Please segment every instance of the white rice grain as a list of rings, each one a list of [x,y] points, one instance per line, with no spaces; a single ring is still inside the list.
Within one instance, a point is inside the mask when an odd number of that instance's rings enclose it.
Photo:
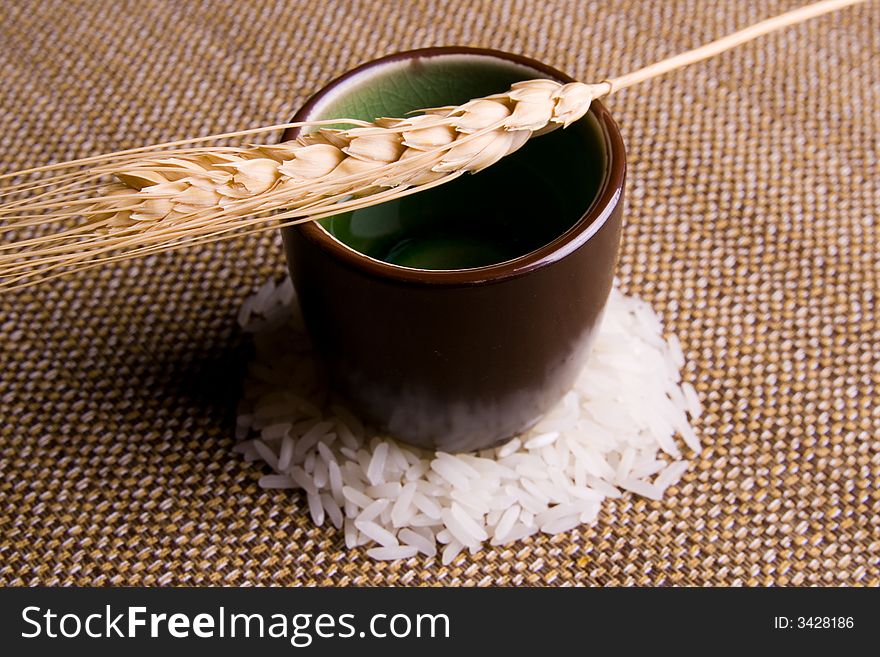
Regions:
[[[361,508],[366,508],[375,501],[368,497],[360,491],[353,487],[349,486],[344,486],[342,490],[345,498]]]
[[[662,496],[662,492],[656,485],[637,479],[625,479],[618,482],[621,487],[644,497],[654,500],[659,500]]]
[[[493,537],[496,540],[503,540],[511,530],[521,511],[520,507],[518,505],[514,504],[503,513],[494,530]]]
[[[371,484],[375,485],[384,482],[383,472],[389,448],[387,442],[383,442],[378,445],[373,454],[366,471],[366,475]]]
[[[278,469],[282,471],[286,470],[290,464],[294,451],[294,441],[288,436],[284,436],[281,443],[278,460]]]
[[[264,441],[269,441],[281,438],[287,435],[291,427],[290,422],[282,422],[265,426],[261,431],[261,439]]]
[[[325,516],[325,511],[321,501],[320,496],[311,493],[307,493],[307,500],[310,513],[314,523],[318,526],[322,526]]]
[[[252,445],[256,452],[263,461],[267,463],[272,470],[278,471],[278,459],[274,451],[263,442],[260,440],[254,440]]]
[[[395,560],[410,558],[416,555],[419,550],[414,546],[405,545],[394,547],[378,547],[367,550],[367,555],[372,558],[378,560],[386,560],[390,561]]]
[[[413,508],[412,503],[417,487],[415,483],[411,482],[403,487],[391,511],[391,521],[395,527],[404,527],[407,521],[413,514]]]
[[[405,544],[416,549],[427,556],[432,557],[436,555],[436,543],[432,533],[429,538],[422,534],[418,533],[414,529],[405,528],[399,532],[399,540]]]
[[[326,488],[328,480],[328,469],[327,462],[320,455],[315,458],[314,467],[312,473],[313,481],[316,487],[320,490],[322,490]],[[315,456],[313,454],[309,456]]]
[[[471,535],[475,536],[478,541],[484,541],[488,539],[488,535],[482,525],[475,520],[472,516],[467,513],[459,503],[453,502],[451,506],[451,513],[466,529]]]
[[[341,528],[343,521],[343,515],[342,511],[337,503],[331,495],[327,493],[323,493],[320,497],[320,502],[331,522],[336,528]]]
[[[623,451],[621,455],[620,461],[617,467],[615,475],[615,480],[619,481],[628,478],[634,462],[635,460],[636,454],[632,447],[626,447]]]
[[[694,386],[689,382],[682,383],[682,391],[684,398],[686,409],[692,418],[696,419],[702,414],[702,405],[696,390]]]
[[[673,334],[668,338],[668,352],[671,359],[671,364],[679,371],[685,364],[685,358],[679,338]]]
[[[317,443],[317,448],[318,452],[327,464],[332,463],[330,462],[336,463],[338,460],[328,445],[333,443],[325,441],[327,440],[323,440]]]
[[[437,519],[428,516],[420,513],[410,517],[408,524],[411,528],[434,528],[437,524]]]
[[[353,549],[357,546],[359,533],[351,519],[345,518],[343,526],[343,531],[345,544],[348,549]]]
[[[587,475],[586,478],[586,483],[598,492],[608,498],[617,498],[621,497],[621,491],[606,481],[598,477]]]
[[[524,445],[524,448],[528,450],[538,449],[553,444],[560,435],[558,431],[554,431],[552,432],[544,433],[529,439]]]
[[[313,495],[317,495],[318,491],[312,478],[307,474],[303,468],[296,466],[292,466],[288,471],[291,478],[305,491]]]
[[[691,450],[697,454],[699,454],[701,450],[701,444],[695,432],[690,425],[685,425],[680,428],[680,434],[687,445]]]
[[[671,486],[677,484],[686,471],[689,465],[687,461],[677,461],[670,464],[659,474],[655,480],[654,485],[662,491]]]
[[[429,517],[434,518],[439,520],[441,517],[441,507],[431,499],[420,493],[416,492],[413,497],[413,505],[420,511]]]
[[[520,438],[514,438],[497,450],[496,458],[504,458],[513,454],[517,452],[520,448],[522,444]]]
[[[408,481],[417,481],[423,477],[430,467],[429,461],[420,460],[420,461],[410,466],[405,473],[404,478]]]
[[[397,538],[393,534],[372,521],[355,521],[355,526],[360,532],[374,541],[384,547],[395,547],[399,545]]]
[[[581,524],[580,513],[564,516],[545,523],[540,526],[540,531],[546,534],[553,535],[570,531]]]
[[[470,490],[470,484],[467,478],[462,472],[463,471],[448,461],[436,459],[431,462],[430,468],[448,482],[454,487],[466,490]]]
[[[365,507],[357,517],[356,521],[361,522],[372,521],[378,517],[389,506],[390,502],[386,499],[379,499],[381,500],[376,500]]]
[[[271,475],[265,475],[260,478],[259,483],[259,487],[266,489],[292,489],[297,487],[296,482],[286,475],[275,474]]]
[[[344,499],[342,478],[338,463],[334,460],[328,462],[328,478],[331,492],[337,504],[342,504]]]
[[[328,421],[322,421],[317,423],[297,440],[293,457],[297,460],[305,458],[306,454],[316,446],[323,436],[325,436],[333,424]]]
[[[441,561],[443,565],[451,564],[464,548],[463,544],[456,540],[452,540],[447,544],[442,553]]]

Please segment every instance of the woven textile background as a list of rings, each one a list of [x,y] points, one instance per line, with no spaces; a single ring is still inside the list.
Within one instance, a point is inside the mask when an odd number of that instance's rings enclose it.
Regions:
[[[580,584],[879,585],[880,581],[880,323],[876,309],[880,263],[880,4],[875,2],[777,33],[711,60],[620,93],[606,102],[624,132],[629,158],[626,223],[619,273],[623,288],[650,301],[681,340],[689,361],[684,376],[695,384],[707,409],[696,425],[706,447],[683,481],[659,503],[627,496],[606,504],[597,526],[460,557],[447,568],[432,558],[374,564],[359,551],[345,552],[340,531],[312,528],[299,495],[258,489],[259,469],[232,453],[233,416],[246,342],[235,324],[237,308],[267,277],[285,272],[278,238],[270,235],[125,263],[0,297],[0,584],[61,584],[388,584],[547,585]],[[498,48],[537,58],[588,82],[620,74],[795,6],[799,2],[601,1],[240,2],[143,0],[95,2],[0,2],[0,171],[155,142],[277,123],[329,79],[370,58],[412,47],[455,44]]]

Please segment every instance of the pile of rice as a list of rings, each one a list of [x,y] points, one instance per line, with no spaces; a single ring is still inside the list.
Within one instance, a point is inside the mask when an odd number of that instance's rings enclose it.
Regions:
[[[647,303],[613,290],[594,349],[574,389],[534,429],[499,448],[468,454],[433,453],[405,445],[373,432],[328,394],[302,325],[290,279],[278,285],[272,280],[244,302],[237,320],[254,338],[255,356],[249,367],[237,423],[238,450],[249,461],[263,461],[273,473],[262,476],[260,486],[271,489],[301,489],[315,525],[331,524],[343,530],[347,547],[368,546],[367,554],[374,559],[390,560],[441,554],[442,564],[451,563],[464,548],[476,553],[484,544],[504,545],[540,532],[553,535],[596,521],[603,499],[620,497],[625,490],[657,501],[688,469],[675,436],[697,454],[701,445],[688,420],[699,415],[701,408],[695,389],[679,377],[684,358],[677,338],[663,339],[661,322]]]

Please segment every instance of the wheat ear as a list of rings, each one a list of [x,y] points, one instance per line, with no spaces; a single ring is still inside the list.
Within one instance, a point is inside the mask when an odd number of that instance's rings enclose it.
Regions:
[[[76,225],[38,236],[19,238],[0,245],[0,289],[14,289],[107,262],[209,242],[226,237],[300,223],[387,201],[448,182],[464,173],[476,173],[523,146],[530,138],[570,124],[585,115],[594,99],[707,58],[762,35],[865,0],[824,0],[761,22],[693,50],[624,75],[593,84],[530,80],[514,84],[509,90],[460,105],[425,109],[405,118],[380,118],[371,123],[349,119],[292,123],[160,144],[0,175],[0,181],[26,178],[0,191],[1,233],[23,232],[80,218]],[[289,126],[311,129],[295,140],[270,145],[236,146],[205,146],[208,141],[269,133]],[[325,127],[339,124],[355,126],[345,129]]]

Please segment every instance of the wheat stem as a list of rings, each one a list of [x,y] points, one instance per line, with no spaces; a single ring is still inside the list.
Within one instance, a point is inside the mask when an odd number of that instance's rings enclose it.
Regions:
[[[466,172],[475,173],[520,148],[530,138],[568,125],[584,116],[593,100],[718,54],[762,35],[867,0],[824,0],[760,22],[702,46],[652,64],[631,73],[592,84],[531,80],[514,84],[509,90],[456,106],[426,109],[405,118],[375,120],[334,119],[287,123],[140,147],[0,175],[0,180],[37,176],[0,190],[0,197],[25,197],[0,203],[1,233],[83,218],[81,224],[45,235],[14,240],[0,246],[0,289],[16,289],[69,272],[130,258],[301,223],[398,198],[449,182]],[[289,128],[313,129],[295,140],[272,145],[208,146],[206,142],[263,134]],[[112,176],[119,181],[105,186],[99,182]]]
[[[604,80],[607,85],[609,94],[712,57],[767,34],[846,7],[864,3],[868,0],[823,0],[806,6],[798,8],[759,22],[733,33],[696,48],[652,64],[622,76]]]
[[[145,153],[158,149],[169,149],[185,145],[238,137],[294,128],[311,127],[321,125],[331,125],[348,124],[365,127],[369,127],[371,123],[361,120],[341,118],[328,120],[290,123],[286,123],[212,135],[166,142],[142,147],[138,147],[54,164],[36,167],[0,175],[0,180],[47,171],[69,168],[98,162],[107,161],[126,156]]]

